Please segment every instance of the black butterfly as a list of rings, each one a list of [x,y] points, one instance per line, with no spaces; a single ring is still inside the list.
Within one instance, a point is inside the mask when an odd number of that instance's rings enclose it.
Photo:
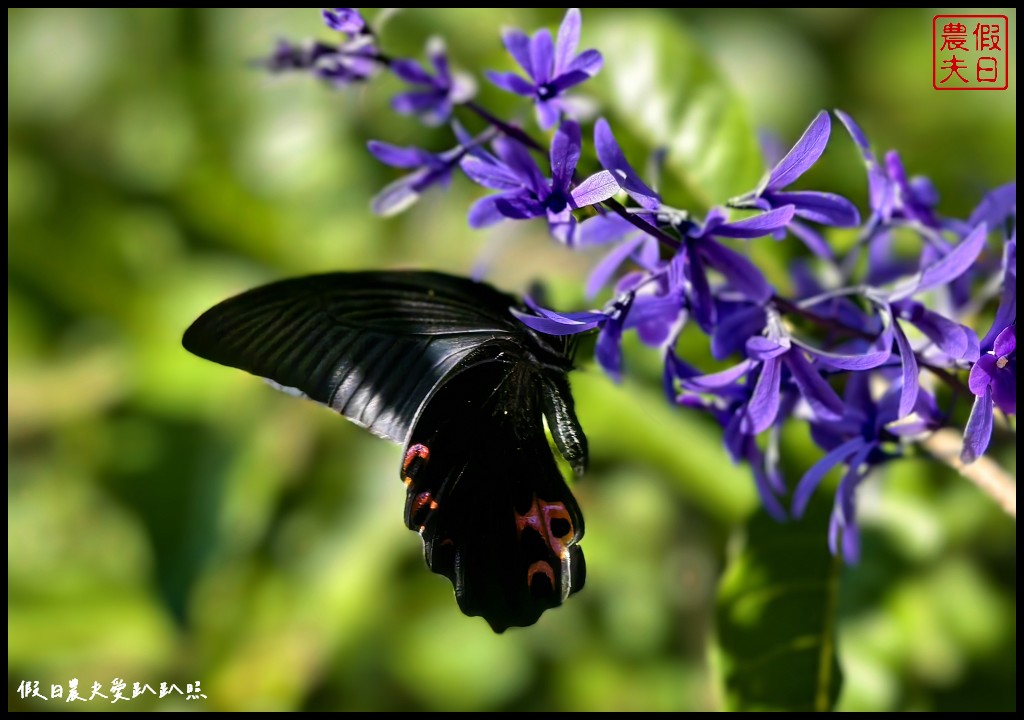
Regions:
[[[584,532],[583,517],[557,466],[543,429],[542,416],[546,418],[557,448],[578,474],[583,472],[587,459],[586,439],[577,420],[567,379],[572,355],[568,340],[530,330],[510,313],[516,299],[487,285],[438,272],[339,272],[286,280],[253,289],[221,303],[204,313],[184,334],[183,347],[198,356],[261,376],[283,390],[308,396],[382,437],[406,444],[400,475],[408,488],[404,522],[422,536],[427,566],[452,580],[459,605],[464,614],[483,616],[495,631],[533,624],[545,610],[558,605],[584,585],[585,562],[578,543]]]

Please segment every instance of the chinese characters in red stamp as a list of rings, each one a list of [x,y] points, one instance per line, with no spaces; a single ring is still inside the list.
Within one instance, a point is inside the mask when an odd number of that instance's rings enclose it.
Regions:
[[[933,19],[933,87],[938,90],[1005,90],[1009,87],[1008,18],[1004,15],[935,15]]]

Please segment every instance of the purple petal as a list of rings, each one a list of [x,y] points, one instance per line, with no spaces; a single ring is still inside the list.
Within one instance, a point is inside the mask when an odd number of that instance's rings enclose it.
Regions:
[[[850,116],[839,110],[835,112],[860,150],[867,169],[869,189],[869,200],[872,210],[882,214],[887,221],[894,189],[888,178],[880,167],[876,157],[872,151],[868,140],[859,126]]]
[[[795,206],[795,214],[805,219],[827,225],[839,227],[850,227],[858,225],[860,221],[859,213],[854,205],[846,199],[838,195],[831,193],[808,191],[797,191],[795,192],[775,192],[765,193],[765,197],[771,201],[774,206],[790,204]]]
[[[657,210],[661,203],[658,194],[644,183],[636,172],[626,159],[612,132],[608,123],[604,118],[599,118],[595,125],[594,136],[596,151],[602,166],[614,175],[619,184],[638,204],[649,210]]]
[[[786,187],[797,179],[804,173],[818,160],[825,148],[830,134],[830,120],[827,112],[821,111],[794,146],[778,165],[772,169],[764,190],[776,190]]]
[[[741,447],[740,457],[748,462],[754,474],[755,483],[766,511],[775,520],[781,522],[786,519],[786,514],[776,494],[785,494],[785,487],[777,467],[773,466],[767,459],[766,454],[761,452],[757,446],[756,441],[750,436],[736,433],[738,441]]]
[[[865,462],[873,447],[867,446],[860,449],[850,461],[848,469],[837,489],[836,502],[830,521],[829,542],[831,552],[837,555],[837,536],[841,533],[841,550],[844,560],[848,563],[855,563],[859,560],[860,552],[859,530],[856,523],[854,499],[854,493],[863,478],[859,468]]]
[[[636,227],[620,216],[611,214],[593,216],[582,221],[579,227],[579,243],[581,247],[586,247],[607,244],[624,238],[628,235],[640,232]]]
[[[954,361],[963,359],[973,361],[978,359],[966,357],[973,346],[969,336],[974,334],[973,330],[929,310],[923,310],[920,315],[912,320],[913,324],[933,342],[945,354]]]
[[[707,264],[722,274],[733,288],[742,293],[749,299],[762,304],[772,297],[773,291],[758,268],[749,259],[709,238],[698,242],[698,251]]]
[[[673,325],[677,320],[682,307],[680,294],[674,293],[665,295],[638,294],[624,323],[624,329],[636,328],[641,341],[652,347],[661,347]]]
[[[561,104],[555,99],[544,101],[539,101],[535,103],[535,112],[539,126],[544,130],[548,130],[558,124],[562,114]]]
[[[522,220],[545,216],[547,212],[543,204],[535,200],[524,192],[496,196],[495,207],[506,218]]]
[[[761,332],[764,328],[766,320],[764,308],[758,305],[743,308],[727,314],[719,313],[719,322],[715,328],[711,340],[711,349],[712,355],[715,359],[722,360],[728,357],[743,347],[747,339]]]
[[[770,234],[779,229],[785,228],[793,218],[795,209],[793,205],[785,205],[753,217],[734,222],[718,224],[709,233],[716,236],[743,239],[750,239],[762,237]],[[795,195],[799,193],[789,193]]]
[[[694,377],[679,377],[683,386],[695,392],[701,392],[718,390],[734,384],[742,377],[759,364],[749,360],[745,360],[734,366],[720,372]]]
[[[827,260],[834,260],[834,255],[831,249],[821,235],[811,228],[798,222],[790,222],[787,227],[788,231],[795,237],[799,239],[813,254],[820,258]]]
[[[413,147],[402,147],[379,141],[369,141],[367,145],[368,150],[381,162],[392,167],[405,168],[418,168],[428,163],[432,155],[421,149]]]
[[[591,300],[610,280],[620,267],[633,252],[638,247],[644,242],[644,237],[638,233],[636,237],[625,240],[610,251],[594,268],[588,280],[586,287],[586,297]],[[581,235],[582,228],[589,221],[585,221],[581,226]]]
[[[845,411],[845,406],[834,390],[822,376],[819,371],[810,364],[800,349],[794,349],[785,356],[784,360],[803,398],[807,401],[816,419],[826,421],[832,421],[840,419]]]
[[[575,247],[578,241],[577,234],[577,222],[570,209],[567,208],[562,211],[557,213],[547,210],[547,216],[550,236],[559,242],[569,247]]]
[[[710,334],[713,330],[716,318],[716,310],[713,297],[704,266],[699,253],[693,251],[692,243],[688,243],[687,246],[685,270],[691,286],[690,300],[695,319],[697,323],[705,333]]]
[[[939,260],[926,268],[906,287],[896,291],[890,296],[890,300],[899,300],[935,287],[946,284],[959,277],[971,267],[984,247],[987,233],[987,225],[981,224],[970,233],[965,239]]]
[[[1007,368],[1002,368],[994,375],[992,385],[992,398],[996,406],[1003,412],[1008,415],[1014,415],[1016,408],[1016,376],[1014,371]]]
[[[938,192],[931,180],[922,176],[917,176],[910,179],[909,186],[914,203],[931,207],[938,205],[939,197]],[[972,223],[969,227],[973,227],[977,223]]]
[[[579,124],[571,120],[562,123],[554,135],[550,150],[550,159],[552,171],[552,188],[563,191],[568,189],[580,157],[581,149],[581,132]]]
[[[600,171],[582,181],[571,192],[574,207],[579,208],[593,205],[608,199],[615,195],[620,188],[613,175],[607,171]]]
[[[470,148],[470,146],[476,146],[476,140],[465,128],[458,120],[453,120],[451,126],[453,133],[457,139],[460,147],[463,148]]]
[[[392,61],[389,67],[399,78],[407,82],[415,84],[433,86],[435,85],[435,78],[424,69],[418,61],[406,59],[398,59]]]
[[[530,97],[534,95],[536,91],[535,86],[531,83],[517,74],[510,72],[500,72],[488,70],[484,74],[493,84],[506,91],[523,96]]]
[[[325,23],[330,29],[351,34],[360,32],[365,26],[365,22],[356,8],[326,8],[322,10],[322,17]]]
[[[776,522],[784,522],[787,518],[785,511],[772,489],[770,477],[761,464],[752,462],[751,467],[754,474],[755,484],[759,494],[762,504],[769,516],[773,518]]]
[[[592,49],[587,49],[578,56],[569,64],[561,68],[561,73],[568,73],[581,72],[591,77],[597,74],[603,66],[603,57],[599,51]]]
[[[661,262],[660,255],[660,246],[657,239],[649,236],[644,236],[644,242],[636,256],[639,265],[650,271],[653,271],[659,268]],[[677,288],[681,287],[681,282],[671,281],[675,283],[669,287]],[[671,265],[670,267],[670,277],[671,275]]]
[[[552,74],[554,58],[554,44],[550,33],[545,27],[534,34],[530,44],[530,56],[533,70],[532,77],[538,86],[545,84],[552,79]]]
[[[996,357],[1001,357],[1006,356],[1015,351],[1016,344],[1015,329],[1015,325],[1011,325],[1003,330],[997,337],[995,341],[993,350]]]
[[[480,199],[473,204],[469,210],[468,217],[470,227],[477,229],[489,226],[505,219],[505,217],[500,211],[497,206],[497,202],[501,196],[497,195],[492,195]]]
[[[421,195],[420,182],[431,172],[425,168],[421,169],[392,182],[383,188],[371,201],[371,209],[374,214],[384,217],[393,216],[405,210],[417,201]]]
[[[622,328],[617,322],[607,322],[599,334],[595,349],[595,357],[599,364],[612,379],[617,382],[621,381],[622,362],[621,337]]]
[[[536,79],[532,63],[530,52],[530,37],[520,30],[516,29],[506,29],[503,33],[503,43],[505,47],[512,56],[529,77]]]
[[[903,418],[911,413],[915,405],[919,390],[919,371],[917,361],[913,350],[898,321],[894,326],[894,336],[901,358],[902,380],[900,400],[897,418]]]
[[[581,14],[578,8],[570,8],[566,13],[558,31],[555,47],[554,71],[556,75],[569,66],[574,56],[579,43],[581,24]]]
[[[781,359],[776,357],[765,361],[762,365],[761,371],[749,402],[746,408],[746,413],[741,424],[741,429],[744,433],[753,435],[761,432],[771,426],[777,416],[780,402],[781,369],[782,365]]]
[[[487,188],[499,190],[515,190],[523,187],[522,179],[512,173],[509,169],[502,165],[484,161],[476,157],[468,156],[462,159],[460,166],[469,178],[475,182]]]
[[[989,192],[983,198],[968,220],[968,224],[973,227],[983,222],[989,227],[995,228],[1004,223],[1010,215],[1015,214],[1016,208],[1016,182],[1012,181]]]
[[[423,114],[433,111],[437,116],[435,124],[439,124],[448,118],[443,109],[447,106],[450,115],[450,104],[444,96],[433,90],[402,93],[394,96],[391,101],[392,108],[400,114],[411,115]]]
[[[498,156],[515,175],[519,177],[522,185],[540,196],[546,195],[549,190],[548,183],[527,149],[519,142],[504,137],[500,137],[494,141],[493,145]]]
[[[980,357],[970,370],[968,381],[968,386],[972,393],[977,396],[984,395],[998,371],[997,366],[997,359],[994,355],[986,354]]]
[[[761,336],[749,337],[745,345],[746,353],[749,358],[762,361],[772,359],[781,356],[790,349],[788,345],[782,345],[768,338]]]
[[[862,157],[867,161],[874,161],[875,159],[871,151],[869,142],[859,125],[847,114],[839,109],[833,111],[846,128],[857,146],[862,150]]]
[[[992,326],[980,343],[981,348],[991,348],[996,336],[1016,320],[1016,244],[1015,239],[1005,244],[1004,250],[1003,265],[1004,270],[1003,285],[998,308]]]
[[[557,76],[548,83],[548,89],[554,95],[560,95],[565,91],[590,79],[591,75],[579,70],[571,70]]]
[[[794,493],[793,506],[793,515],[797,518],[802,516],[814,491],[827,473],[837,465],[861,449],[865,444],[864,438],[856,437],[833,449],[807,471],[800,481]]]
[[[588,312],[565,314],[556,313],[536,306],[528,298],[527,303],[540,315],[533,315],[522,312],[514,308],[510,308],[510,312],[522,322],[533,329],[552,335],[559,335],[576,334],[596,328],[608,320],[608,315],[598,312]]]
[[[850,355],[829,352],[818,349],[804,343],[796,338],[792,339],[793,343],[801,347],[814,357],[822,362],[825,367],[843,370],[865,370],[877,367],[885,363],[890,358],[893,335],[893,319],[889,316],[884,330],[872,344],[872,350]]]
[[[968,362],[975,362],[979,359],[981,354],[980,349],[980,343],[975,332],[973,330],[967,329],[968,346],[969,346],[962,359]]]
[[[991,389],[986,389],[984,395],[976,398],[969,418],[965,428],[961,459],[966,464],[970,464],[983,455],[989,444],[991,437],[993,425],[993,401]]]

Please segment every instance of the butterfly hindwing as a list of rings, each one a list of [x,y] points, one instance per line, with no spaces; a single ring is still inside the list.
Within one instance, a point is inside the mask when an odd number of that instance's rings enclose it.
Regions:
[[[542,425],[542,370],[523,361],[517,348],[498,342],[473,351],[430,398],[417,418],[406,449],[402,475],[407,485],[406,524],[421,533],[427,562],[434,572],[447,576],[454,585],[460,608],[468,615],[482,615],[496,631],[533,624],[545,610],[557,606],[583,585],[585,574],[584,556],[578,544],[584,529],[582,516],[555,462]]]
[[[479,344],[498,337],[522,337],[526,331],[507,312],[514,299],[488,285],[436,272],[394,272],[334,273],[290,279],[255,288],[214,306],[195,321],[182,338],[186,349],[202,357],[258,375],[287,390],[294,390],[330,407],[378,435],[404,443],[416,411],[438,382]]]

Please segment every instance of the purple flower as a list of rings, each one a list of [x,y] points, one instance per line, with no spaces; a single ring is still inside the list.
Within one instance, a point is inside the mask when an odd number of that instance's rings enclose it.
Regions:
[[[686,318],[681,261],[678,257],[662,264],[653,272],[634,275],[619,282],[617,298],[603,311],[562,314],[541,308],[527,301],[535,315],[514,312],[523,323],[535,330],[554,335],[574,334],[600,328],[594,354],[600,366],[617,382],[622,379],[622,359],[621,340],[624,331],[635,329],[641,341],[650,346],[659,347],[667,354],[671,351]]]
[[[337,86],[343,86],[365,81],[374,75],[381,63],[371,35],[361,35],[336,46],[319,42],[295,44],[285,40],[279,40],[272,55],[260,62],[269,72],[307,71]]]
[[[323,21],[332,29],[340,32],[346,37],[337,45],[319,42],[309,42],[299,45],[280,39],[273,54],[261,62],[270,72],[295,71],[309,71],[339,87],[365,81],[379,69],[381,61],[375,45],[374,37],[357,10],[350,8],[335,8],[322,10]]]
[[[939,426],[940,420],[934,397],[923,391],[918,395],[911,418],[899,422],[900,392],[895,387],[876,401],[871,394],[872,373],[853,373],[848,380],[844,398],[844,414],[837,420],[811,422],[812,437],[826,452],[825,456],[807,471],[798,484],[793,497],[793,515],[801,517],[811,497],[825,475],[836,466],[845,463],[847,469],[837,489],[829,530],[829,543],[833,554],[841,552],[846,562],[857,562],[860,553],[859,530],[856,523],[855,492],[871,469],[902,454],[896,442],[903,437],[913,437],[929,432]]]
[[[555,131],[550,151],[551,179],[544,176],[528,151],[517,141],[502,136],[493,143],[496,155],[482,154],[464,158],[462,168],[471,179],[484,186],[500,192],[475,202],[469,213],[469,224],[475,228],[484,227],[506,218],[519,219],[546,217],[553,236],[570,246],[575,243],[576,223],[572,210],[598,203],[614,195],[619,188],[609,171],[601,171],[573,186],[573,175],[581,153],[581,137],[579,125],[572,121],[566,121]]]
[[[418,116],[426,125],[436,126],[446,122],[451,115],[453,106],[468,101],[476,90],[470,78],[451,74],[444,45],[438,38],[428,42],[427,53],[436,74],[431,74],[418,61],[404,59],[391,61],[390,68],[399,78],[413,85],[416,89],[398,94],[392,100],[392,109],[401,114]]]
[[[712,333],[716,322],[714,297],[706,268],[716,270],[726,279],[728,289],[753,302],[764,303],[773,296],[773,290],[758,268],[749,259],[719,242],[715,238],[751,239],[771,234],[784,227],[793,219],[794,206],[783,206],[743,220],[727,222],[725,212],[720,208],[712,208],[702,225],[692,220],[686,221],[678,228],[683,234],[683,242],[688,261],[687,274],[691,289],[690,298],[695,320],[706,333]]]
[[[771,310],[762,316],[765,320],[764,335],[759,327],[744,343],[747,359],[732,368],[711,375],[680,378],[680,384],[684,391],[721,393],[723,389],[730,395],[746,396],[747,402],[736,412],[742,417],[737,431],[755,436],[776,423],[782,401],[782,389],[784,373],[808,405],[813,416],[822,420],[836,420],[843,414],[843,404],[832,388],[821,376],[822,362],[811,363],[806,350],[794,343],[784,328],[777,312]],[[740,387],[739,380],[746,378],[746,384]]]
[[[976,334],[970,329],[927,309],[922,304],[908,301],[911,297],[925,291],[950,283],[962,275],[972,266],[985,244],[987,227],[982,223],[960,243],[945,255],[902,283],[893,291],[887,294],[872,292],[882,303],[887,303],[894,320],[893,327],[894,337],[901,359],[902,374],[901,395],[898,418],[910,413],[915,404],[919,386],[917,357],[900,322],[907,321],[913,324],[931,340],[948,361],[974,361],[980,351]]]
[[[279,39],[272,54],[259,63],[268,70],[273,73],[300,70],[310,70],[315,67],[318,60],[337,52],[337,47],[319,42],[308,42],[300,44],[295,44],[283,39]]]
[[[550,33],[546,28],[538,31],[531,38],[518,29],[505,30],[503,39],[505,47],[525,72],[529,80],[515,73],[489,71],[485,74],[497,86],[509,92],[534,99],[538,123],[545,130],[555,126],[566,106],[561,96],[567,90],[598,74],[604,60],[598,51],[590,49],[576,55],[580,35],[581,17],[579,9],[573,8],[566,13],[559,29],[557,39],[553,41]]]
[[[836,114],[844,125],[859,149],[867,169],[869,190],[869,201],[872,212],[869,229],[880,223],[888,224],[895,219],[913,221],[930,228],[939,230],[942,226],[934,212],[938,196],[930,181],[922,177],[908,179],[900,155],[893,150],[886,154],[884,165],[880,164],[862,130],[850,116],[837,109]]]
[[[391,183],[375,196],[371,204],[374,214],[388,216],[400,213],[419,200],[423,192],[433,185],[448,186],[452,173],[467,154],[480,153],[479,145],[489,137],[489,132],[472,139],[458,123],[453,123],[453,130],[459,140],[459,145],[442,153],[433,153],[416,147],[401,147],[378,141],[368,142],[368,149],[380,161],[390,166],[413,170],[408,174]]]
[[[314,67],[315,74],[339,87],[365,81],[374,75],[380,67],[380,60],[371,35],[361,35],[346,43],[342,44],[335,53],[329,54],[318,60]]]
[[[527,304],[537,315],[529,315],[512,309],[513,314],[522,322],[532,329],[546,334],[559,336],[582,333],[600,328],[598,339],[595,349],[595,356],[602,368],[615,379],[621,378],[622,359],[620,346],[624,321],[629,311],[629,307],[632,297],[627,296],[613,304],[608,311],[588,311],[562,314],[538,307],[527,298]]]
[[[732,206],[740,208],[755,208],[765,210],[791,205],[795,207],[795,215],[821,224],[844,227],[855,226],[861,222],[856,207],[846,199],[836,194],[812,191],[784,191],[813,165],[825,150],[830,134],[830,120],[827,111],[821,111],[787,155],[772,168],[756,191],[730,202]]]
[[[603,287],[610,282],[623,264],[631,260],[644,270],[653,271],[660,265],[660,246],[657,238],[643,232],[618,215],[605,214],[588,218],[579,225],[577,235],[578,246],[582,248],[616,242],[614,247],[595,265],[587,281],[585,292],[588,299],[594,298]]]
[[[661,197],[643,181],[627,160],[615,138],[607,121],[600,117],[595,124],[594,135],[596,153],[603,167],[612,174],[621,188],[644,209],[655,213],[661,206]]]
[[[322,17],[326,25],[331,29],[340,32],[352,35],[363,32],[366,28],[366,23],[359,12],[354,8],[326,8],[322,10]]]
[[[972,463],[985,452],[991,437],[994,407],[1009,415],[1015,415],[1016,403],[1016,348],[1015,325],[1011,325],[1000,332],[995,341],[993,351],[981,356],[971,369],[968,382],[970,390],[976,397],[965,431],[961,459],[966,463]]]

